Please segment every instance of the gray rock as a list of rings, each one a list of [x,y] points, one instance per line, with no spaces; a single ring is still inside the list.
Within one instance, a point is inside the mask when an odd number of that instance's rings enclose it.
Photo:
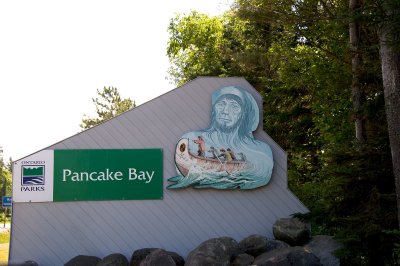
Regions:
[[[300,246],[308,242],[311,237],[310,225],[303,222],[296,218],[282,218],[275,222],[273,226],[273,233],[276,239],[283,241],[287,243],[292,246]]]
[[[66,263],[65,262],[64,266],[96,266],[99,261],[101,261],[101,259],[97,257],[93,256],[82,255],[78,255],[70,260]]]
[[[184,266],[185,262],[185,260],[178,254],[174,252],[168,251],[166,251],[169,256],[171,256],[177,266]]]
[[[148,254],[149,255],[152,251],[156,250],[156,248],[144,248],[134,251],[134,252],[131,257],[130,264],[130,266],[139,266],[142,260],[144,260]]]
[[[250,235],[239,242],[239,248],[240,252],[246,253],[254,257],[256,257],[261,254],[267,251],[267,246],[268,240],[265,236],[257,235]]]
[[[137,250],[132,254],[130,262],[130,266],[140,266],[141,261],[142,261],[152,252],[158,249],[156,248],[145,248]],[[183,266],[185,263],[184,259],[181,256],[174,252],[168,251],[166,251],[169,256],[171,256],[177,266]]]
[[[277,249],[283,248],[290,247],[290,245],[283,241],[274,239],[271,239],[267,241],[266,252],[271,251]]]
[[[246,238],[239,242],[239,246],[240,252],[246,253],[255,257],[256,257],[264,253],[275,249],[288,247],[290,246],[286,243],[282,241],[273,239],[267,239],[267,237],[259,235],[250,235],[250,236]]]
[[[221,237],[207,240],[202,243],[188,255],[185,266],[204,266],[209,265],[220,266],[229,265],[234,256],[237,256],[239,253],[238,243],[232,238],[228,237]]]
[[[126,257],[122,254],[118,253],[113,253],[115,254],[111,254],[105,257],[99,262],[98,261],[97,266],[128,266],[128,261]]]
[[[235,266],[245,266],[252,265],[253,261],[254,261],[254,257],[248,254],[244,253],[237,255],[235,259],[233,260],[232,265]]]
[[[38,263],[34,262],[36,261],[28,260],[30,261],[21,262],[23,263],[7,264],[10,266],[38,266]]]
[[[153,251],[148,255],[147,255],[145,259],[141,261],[140,266],[176,266],[176,265],[172,257],[164,250],[160,249],[157,249]]]
[[[313,236],[309,243],[304,246],[305,250],[309,251],[313,253],[320,259],[321,263],[325,266],[340,266],[340,260],[334,256],[334,252],[342,247],[341,242],[334,240],[332,236],[322,235],[316,235],[318,236]]]
[[[286,248],[276,249],[265,253],[259,256],[254,260],[253,264],[259,266],[272,266],[276,265],[283,266],[290,266],[294,265],[299,266],[320,266],[322,265],[317,257],[312,253],[307,252],[304,248],[300,247],[290,247]]]

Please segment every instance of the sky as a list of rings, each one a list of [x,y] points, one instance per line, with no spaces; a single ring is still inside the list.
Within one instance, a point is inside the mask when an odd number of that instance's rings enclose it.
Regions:
[[[117,88],[123,98],[130,98],[140,105],[176,87],[167,79],[169,63],[166,54],[168,35],[167,29],[170,19],[178,13],[188,14],[192,10],[211,15],[217,15],[229,9],[230,0],[164,0],[150,1],[124,0],[71,0],[67,1],[51,0],[14,0],[12,1],[0,1],[0,139],[5,163],[10,158],[17,160],[49,146],[81,131],[79,125],[84,115],[94,116],[96,108],[91,99],[97,96],[96,89],[102,90],[104,86],[112,86]]]

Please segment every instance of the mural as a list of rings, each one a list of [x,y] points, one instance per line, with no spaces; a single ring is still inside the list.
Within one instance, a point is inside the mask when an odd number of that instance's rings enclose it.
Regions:
[[[271,150],[268,144],[255,139],[252,133],[257,127],[259,123],[259,108],[251,94],[239,88],[230,86],[215,91],[212,96],[212,105],[211,124],[208,129],[190,132],[183,135],[176,145],[175,160],[178,176],[170,178],[169,181],[175,183],[168,186],[170,190],[192,186],[198,188],[233,189],[237,188],[244,189],[253,189],[265,185],[270,181],[273,167],[273,159]]]

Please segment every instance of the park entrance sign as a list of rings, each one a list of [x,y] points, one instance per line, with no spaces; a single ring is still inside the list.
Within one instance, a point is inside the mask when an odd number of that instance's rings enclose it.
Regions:
[[[98,200],[128,200],[163,199],[162,149],[78,149],[76,150],[44,150],[20,161],[18,165],[14,165],[14,172],[13,179],[14,183],[13,194],[15,202],[75,201]]]
[[[33,260],[39,265],[63,265],[73,257],[82,254],[103,258],[113,252],[121,253],[128,258],[137,250],[145,248],[163,248],[185,257],[205,240],[227,235],[238,241],[254,234],[273,238],[272,226],[277,219],[289,217],[295,213],[307,213],[307,209],[287,187],[287,154],[263,129],[263,109],[262,96],[244,78],[229,78],[201,77],[89,129],[60,141],[30,155],[13,162],[13,212],[9,264],[18,265],[25,261]],[[145,89],[151,89],[153,85],[150,80]]]

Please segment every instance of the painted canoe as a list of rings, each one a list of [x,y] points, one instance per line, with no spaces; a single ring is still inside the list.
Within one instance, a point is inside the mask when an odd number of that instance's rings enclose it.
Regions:
[[[202,172],[225,172],[229,175],[235,172],[239,172],[247,167],[247,163],[244,161],[226,161],[218,159],[215,159],[208,157],[199,156],[193,153],[189,149],[189,140],[185,138],[180,139],[176,147],[175,160],[176,166],[181,175],[187,177],[189,173],[190,169],[194,167]]]

